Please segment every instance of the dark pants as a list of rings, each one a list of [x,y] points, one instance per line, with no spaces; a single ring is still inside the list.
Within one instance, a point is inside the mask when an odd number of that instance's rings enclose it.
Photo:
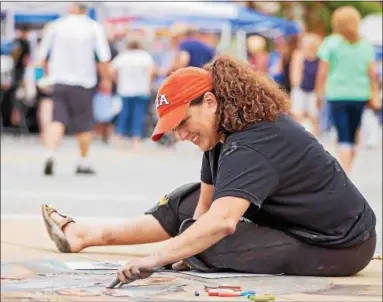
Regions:
[[[337,131],[338,138],[338,142],[341,144],[352,146],[356,143],[356,131],[360,128],[363,111],[368,101],[330,101],[330,105],[333,122]]]
[[[148,106],[150,97],[146,96],[124,97],[122,95],[122,109],[117,119],[116,124],[116,131],[119,135],[132,137],[144,138],[144,133],[147,115],[148,110]]]
[[[355,274],[365,268],[372,259],[376,245],[376,235],[374,234],[364,242],[358,245],[346,248],[327,248],[308,244],[270,226],[257,224],[246,220],[239,222],[235,233],[223,239],[196,257],[207,266],[216,269],[262,274],[276,274],[318,276],[347,276]],[[173,237],[182,232],[194,223],[193,214],[197,204],[200,192],[198,187],[180,198],[170,198],[167,203],[157,206],[146,213],[154,216],[168,233]]]

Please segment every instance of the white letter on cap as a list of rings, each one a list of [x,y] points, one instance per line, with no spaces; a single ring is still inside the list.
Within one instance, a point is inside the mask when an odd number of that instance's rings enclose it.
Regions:
[[[158,97],[156,101],[156,108],[157,108],[165,104],[169,105],[169,103],[165,95],[162,95]]]

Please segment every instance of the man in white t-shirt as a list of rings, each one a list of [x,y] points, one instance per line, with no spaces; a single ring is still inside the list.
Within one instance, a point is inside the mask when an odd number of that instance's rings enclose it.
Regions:
[[[54,84],[52,94],[54,104],[53,121],[49,126],[45,138],[45,143],[48,150],[48,154],[44,170],[44,175],[52,175],[54,154],[69,122],[70,121],[79,143],[81,157],[75,173],[80,174],[95,174],[87,160],[88,152],[92,137],[93,119],[92,101],[97,83],[97,70],[99,68],[101,79],[99,88],[105,91],[111,91],[111,78],[108,71],[108,63],[111,57],[108,42],[103,27],[97,22],[87,16],[87,3],[77,2],[70,4],[69,10],[70,14],[57,20],[50,25],[42,40],[39,52],[39,60],[48,60],[48,75]]]
[[[113,60],[111,65],[116,74],[117,82],[117,93],[122,97],[123,106],[116,123],[116,133],[122,137],[120,138],[129,137],[133,138],[133,146],[136,150],[139,146],[144,135],[146,117],[151,93],[151,89],[155,69],[154,65],[154,61],[151,55],[143,49],[139,41],[133,40],[128,43],[128,49],[117,55]]]

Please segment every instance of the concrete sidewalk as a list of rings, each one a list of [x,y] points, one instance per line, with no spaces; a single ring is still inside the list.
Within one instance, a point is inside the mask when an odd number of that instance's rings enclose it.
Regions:
[[[126,260],[147,255],[164,243],[135,246],[105,247],[90,248],[78,254],[62,254],[57,251],[54,245],[50,240],[43,224],[42,220],[32,219],[7,219],[1,221],[1,254],[2,266],[8,263],[13,263],[12,270],[2,270],[2,290],[1,297],[3,301],[15,300],[62,301],[126,301],[127,297],[118,297],[91,293],[83,290],[72,288],[66,291],[56,291],[50,292],[42,291],[3,291],[6,287],[17,279],[26,280],[33,278],[35,273],[23,266],[24,261],[36,262],[49,259],[62,262],[69,261]],[[367,268],[356,276],[344,278],[324,278],[280,276],[266,277],[249,277],[207,280],[203,278],[194,278],[179,274],[159,274],[151,279],[154,282],[162,279],[170,284],[175,282],[182,284],[179,290],[166,292],[155,297],[159,301],[247,301],[246,297],[225,298],[217,297],[208,297],[203,288],[204,283],[216,284],[220,283],[239,284],[244,288],[272,290],[278,301],[382,301],[382,260],[373,260]],[[193,293],[196,289],[202,294],[196,298]],[[109,273],[108,278],[114,278],[114,274]],[[141,300],[135,297],[134,301]]]

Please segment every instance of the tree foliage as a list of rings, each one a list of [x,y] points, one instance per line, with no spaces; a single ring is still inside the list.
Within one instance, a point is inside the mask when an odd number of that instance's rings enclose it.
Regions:
[[[353,6],[359,11],[362,17],[372,13],[382,13],[382,2],[373,2],[351,1],[319,1],[311,2],[312,1],[303,2],[303,1],[298,4],[295,2],[282,2],[280,13],[281,17],[285,17],[292,19],[294,14],[291,12],[296,8],[293,6],[301,5],[303,9],[303,20],[306,25],[307,31],[316,32],[322,35],[328,35],[331,31],[331,16],[334,10],[342,6]]]

